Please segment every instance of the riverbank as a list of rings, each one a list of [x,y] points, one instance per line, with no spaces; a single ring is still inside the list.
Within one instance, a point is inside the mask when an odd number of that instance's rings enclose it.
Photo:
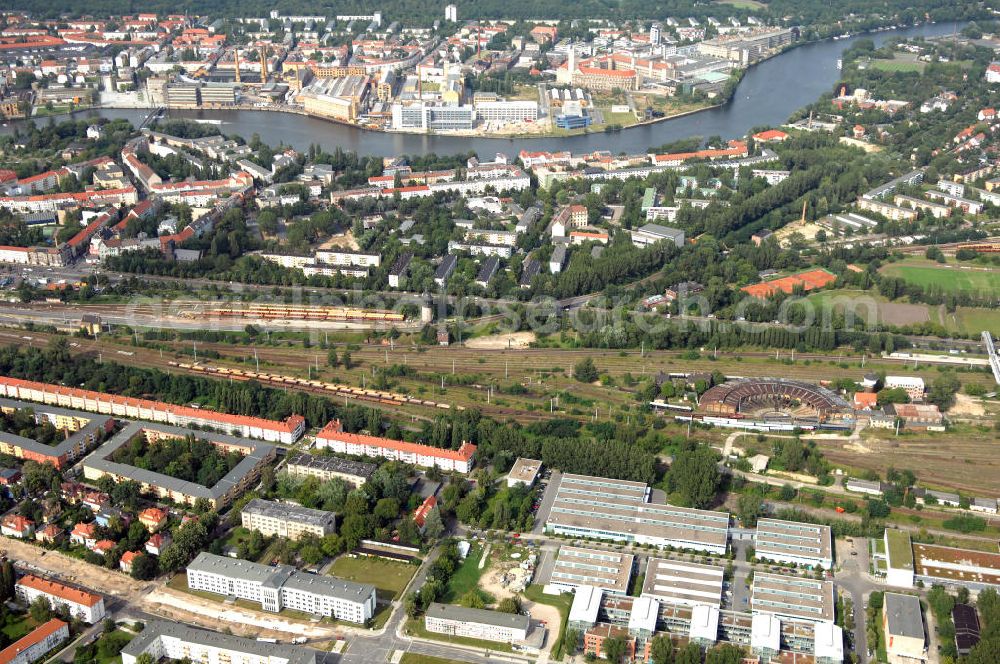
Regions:
[[[796,111],[812,103],[823,94],[833,90],[841,74],[835,66],[843,51],[860,39],[873,39],[877,45],[896,37],[932,37],[954,33],[962,24],[951,22],[878,32],[840,40],[827,39],[800,44],[747,70],[729,102],[699,111],[642,123],[617,132],[558,137],[506,138],[480,135],[460,136],[394,133],[377,131],[359,131],[359,127],[325,121],[308,116],[252,110],[208,111],[169,111],[170,118],[207,119],[221,122],[222,132],[250,137],[255,132],[273,144],[280,143],[303,151],[316,144],[330,150],[336,147],[359,154],[383,157],[398,155],[479,153],[490,154],[501,152],[516,154],[519,150],[590,152],[601,150],[630,153],[645,153],[650,148],[694,136],[720,136],[727,139],[745,136],[753,127],[782,125]],[[107,119],[126,119],[138,126],[149,110],[105,108],[89,111]],[[0,128],[0,133],[12,134],[21,123],[10,122],[10,126]]]

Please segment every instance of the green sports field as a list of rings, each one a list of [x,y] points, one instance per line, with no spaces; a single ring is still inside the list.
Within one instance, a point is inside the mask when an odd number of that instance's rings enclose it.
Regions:
[[[947,292],[971,291],[976,292],[1000,292],[1000,270],[966,269],[959,267],[941,266],[928,261],[904,261],[887,265],[882,270],[883,274],[904,279],[905,281],[925,287],[935,286]]]
[[[876,69],[887,72],[913,72],[922,73],[926,65],[924,62],[916,62],[896,59],[890,60],[884,60],[879,59],[871,61],[871,66]]]

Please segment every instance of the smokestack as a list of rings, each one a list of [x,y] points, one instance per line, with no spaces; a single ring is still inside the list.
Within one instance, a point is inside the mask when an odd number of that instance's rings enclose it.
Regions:
[[[240,63],[239,54],[239,50],[238,45],[235,50],[235,80],[237,84],[241,84]]]
[[[264,45],[261,48],[261,83],[264,84],[267,82],[268,75],[267,64],[267,49]]]

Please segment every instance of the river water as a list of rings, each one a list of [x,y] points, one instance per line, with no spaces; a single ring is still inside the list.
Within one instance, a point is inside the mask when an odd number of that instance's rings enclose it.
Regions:
[[[830,40],[802,45],[748,69],[729,104],[720,107],[611,134],[600,133],[570,137],[508,139],[418,135],[375,132],[299,115],[264,111],[169,111],[169,117],[221,120],[220,129],[227,134],[237,134],[248,138],[255,133],[272,146],[282,143],[303,151],[312,143],[318,143],[329,151],[338,145],[345,150],[382,156],[404,154],[453,154],[473,151],[483,156],[501,151],[513,156],[522,149],[583,152],[608,149],[613,152],[642,153],[649,148],[686,137],[719,135],[725,138],[744,136],[751,127],[780,125],[794,112],[812,102],[823,93],[831,90],[840,76],[836,64],[843,51],[861,36],[842,40]],[[954,33],[956,23],[939,23],[868,34],[878,45],[890,37],[937,36]],[[147,111],[103,108],[98,115],[109,118],[127,118],[137,125]],[[10,132],[12,126],[0,131]]]

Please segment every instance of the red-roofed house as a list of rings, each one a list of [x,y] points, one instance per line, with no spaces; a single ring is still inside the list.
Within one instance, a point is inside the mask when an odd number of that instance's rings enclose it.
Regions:
[[[35,538],[38,542],[53,544],[59,542],[65,535],[65,531],[54,523],[49,523],[35,533]]]
[[[20,539],[25,539],[29,538],[33,535],[35,528],[35,524],[31,519],[18,515],[7,515],[0,523],[0,534],[9,537]]]
[[[107,555],[115,546],[115,541],[105,539],[97,541],[91,549],[92,551],[101,555]]]
[[[789,138],[788,134],[782,131],[774,129],[770,129],[757,133],[752,136],[755,141],[760,142],[781,142],[786,140]]]
[[[168,513],[164,510],[155,507],[151,507],[141,511],[138,517],[140,522],[150,532],[154,532],[160,529],[166,525],[168,517]]]
[[[427,516],[434,507],[436,507],[438,503],[436,496],[432,495],[427,497],[414,513],[414,521],[419,528],[423,530],[425,525]]]
[[[144,553],[136,551],[127,551],[122,554],[119,562],[119,566],[122,571],[131,575],[133,562]]]
[[[546,41],[554,43],[557,39],[558,33],[558,29],[554,26],[536,25],[530,32],[531,37],[538,43],[542,43]]]
[[[76,524],[70,534],[70,540],[73,544],[82,545],[89,549],[95,545],[97,541],[96,533],[97,529],[96,525],[92,523],[83,523],[81,522]]]
[[[168,532],[164,532],[160,533],[157,533],[151,536],[145,545],[146,552],[150,555],[158,556],[162,554],[163,549],[171,543],[172,539]]]
[[[854,407],[859,410],[869,411],[874,410],[877,406],[877,394],[873,392],[856,392],[854,395]]]

